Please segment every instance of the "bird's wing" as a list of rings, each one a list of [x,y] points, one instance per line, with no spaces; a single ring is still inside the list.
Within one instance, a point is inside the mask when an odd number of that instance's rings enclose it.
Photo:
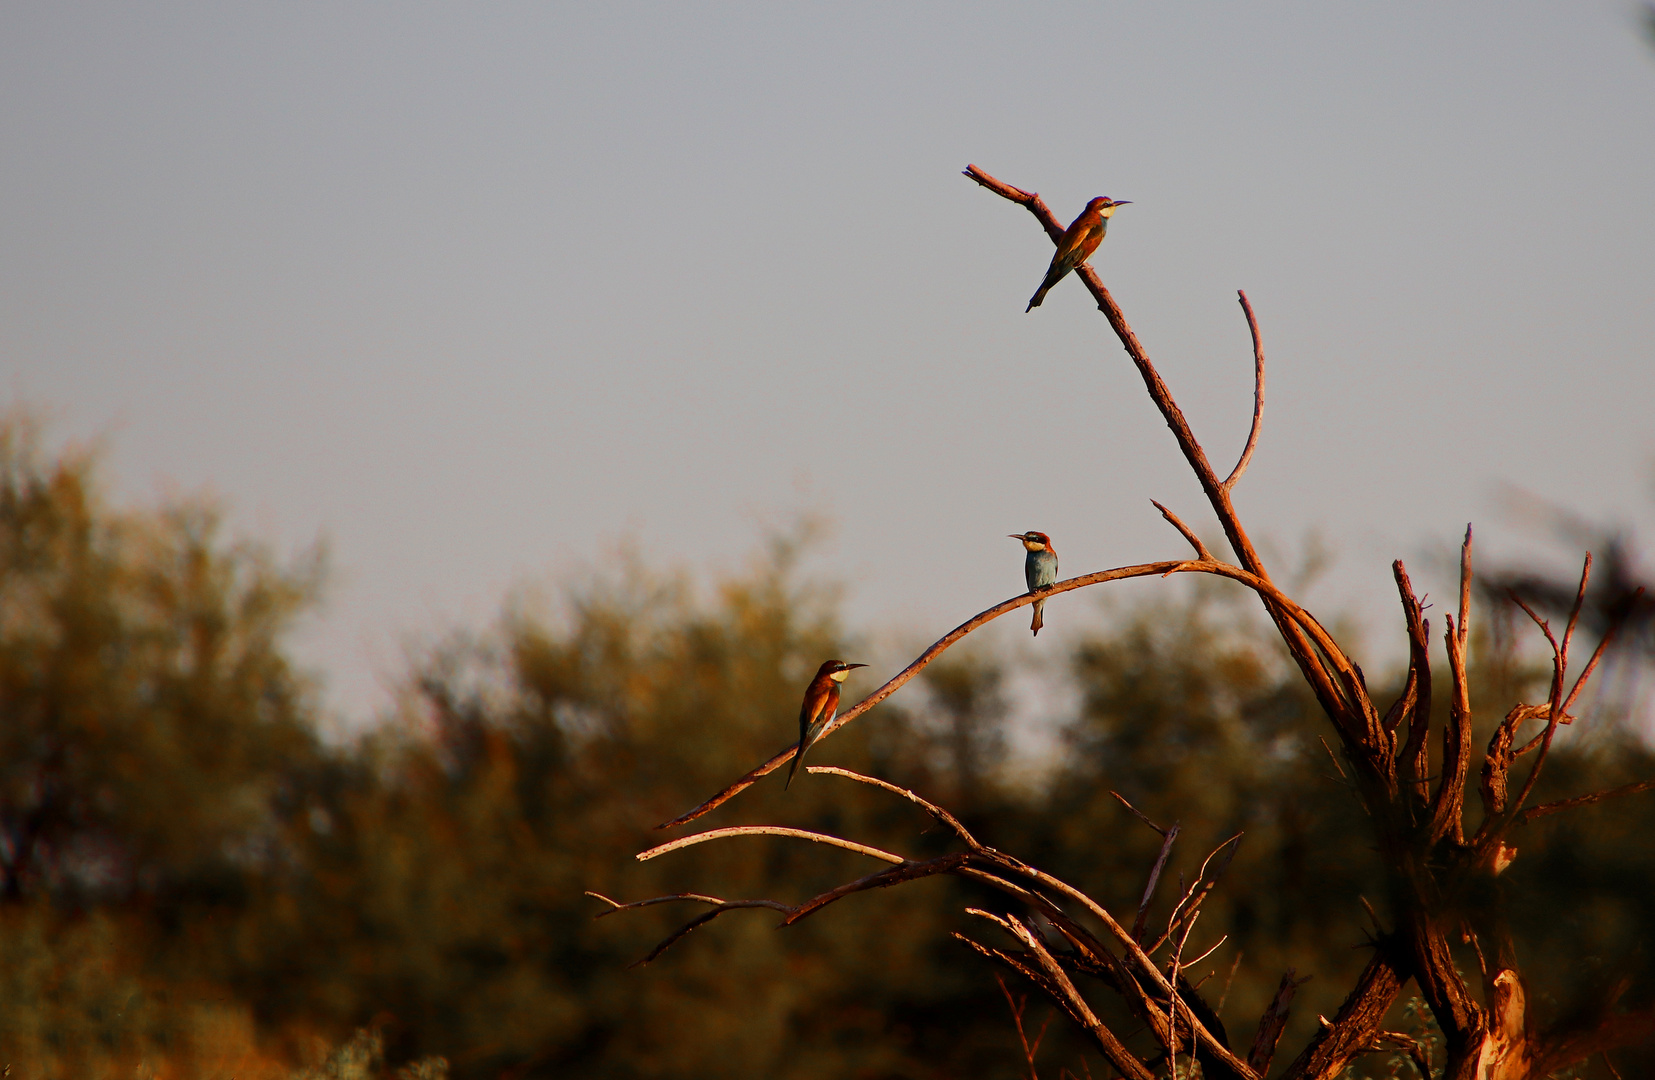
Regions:
[[[1085,259],[1096,246],[1097,240],[1092,239],[1093,232],[1097,232],[1099,241],[1102,235],[1097,226],[1101,223],[1101,216],[1084,214],[1072,223],[1059,241],[1053,263],[1061,261],[1071,268]]]
[[[831,693],[831,687],[820,687],[813,683],[808,689],[801,706],[800,717],[800,725],[801,739],[805,737],[812,725],[816,723],[826,710]]]
[[[1076,265],[1083,262],[1095,252],[1105,235],[1106,227],[1104,220],[1100,218],[1078,243],[1078,256],[1075,260]]]

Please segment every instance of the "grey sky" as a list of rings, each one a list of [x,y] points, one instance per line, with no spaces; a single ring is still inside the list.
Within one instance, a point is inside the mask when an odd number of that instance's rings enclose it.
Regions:
[[[60,435],[107,433],[114,486],[124,499],[207,487],[229,499],[237,528],[290,546],[328,536],[338,577],[305,653],[329,672],[334,705],[361,715],[377,700],[374,675],[396,671],[401,637],[489,619],[514,583],[576,572],[627,537],[657,560],[734,568],[772,522],[817,509],[839,522],[820,565],[847,582],[857,623],[928,635],[1020,589],[1021,554],[1007,532],[1051,532],[1066,575],[1181,551],[1147,501],[1158,497],[1210,532],[1198,493],[1107,327],[1072,280],[1023,314],[1052,250],[1027,215],[958,175],[968,162],[1043,195],[1065,221],[1095,194],[1130,199],[1094,260],[1215,457],[1232,462],[1249,418],[1250,353],[1233,290],[1245,287],[1258,311],[1271,364],[1266,436],[1237,500],[1255,529],[1290,551],[1314,527],[1340,552],[1341,579],[1312,595],[1321,609],[1387,610],[1388,560],[1439,550],[1475,519],[1488,552],[1518,550],[1523,532],[1495,495],[1509,481],[1595,517],[1655,523],[1655,57],[1626,3],[788,5],[12,4],[0,11],[0,345],[7,395],[52,407]]]

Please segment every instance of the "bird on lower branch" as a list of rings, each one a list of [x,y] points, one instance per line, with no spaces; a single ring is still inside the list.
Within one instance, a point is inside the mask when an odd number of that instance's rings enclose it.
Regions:
[[[793,759],[784,789],[789,787],[808,750],[820,737],[836,716],[842,685],[850,671],[868,665],[829,659],[821,665],[806,690],[801,706],[799,721],[800,733],[798,748]]]
[[[1037,531],[1029,531],[1023,534],[1008,534],[1010,538],[1022,541],[1027,553],[1024,568],[1026,584],[1030,593],[1036,593],[1056,583],[1058,571],[1058,560],[1048,535]],[[1033,606],[1032,632],[1036,637],[1043,625],[1043,612],[1044,600],[1036,600]]]
[[[1085,209],[1069,226],[1059,241],[1045,278],[1029,303],[1026,312],[1041,304],[1048,291],[1064,277],[1091,256],[1105,236],[1109,219],[1118,206],[1128,205],[1130,201],[1096,197],[1089,201]]]

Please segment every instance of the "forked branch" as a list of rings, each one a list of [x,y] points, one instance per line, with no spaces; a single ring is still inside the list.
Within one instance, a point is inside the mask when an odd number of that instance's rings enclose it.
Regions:
[[[1090,265],[1083,263],[1075,270],[1113,329],[1144,382],[1149,395],[1173,433],[1183,455],[1202,486],[1243,569],[1268,581],[1268,573],[1233,507],[1227,482],[1219,480],[1188,422],[1115,301]],[[1359,699],[1347,700],[1349,682],[1324,670],[1319,658],[1295,623],[1266,599],[1266,607],[1300,669],[1335,723],[1345,730],[1370,706]],[[1064,229],[1039,196],[1000,181],[972,164],[963,173],[983,187],[1028,209],[1056,243]],[[1260,380],[1255,396],[1255,429],[1262,419],[1262,384]],[[1255,348],[1255,360],[1258,365],[1261,349]]]

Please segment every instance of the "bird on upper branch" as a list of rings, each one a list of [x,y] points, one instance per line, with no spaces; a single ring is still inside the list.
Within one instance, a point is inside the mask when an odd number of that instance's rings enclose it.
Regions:
[[[1041,304],[1047,292],[1065,276],[1088,259],[1104,239],[1109,219],[1116,208],[1131,202],[1113,200],[1107,197],[1097,197],[1090,200],[1085,209],[1070,225],[1059,241],[1045,278],[1029,303],[1026,312]]]
[[[1026,550],[1025,567],[1025,578],[1029,593],[1035,593],[1056,583],[1058,570],[1058,560],[1048,535],[1037,531],[1029,531],[1023,534],[1008,534],[1010,538],[1021,540]],[[1043,625],[1043,612],[1044,600],[1038,600],[1033,604],[1032,632],[1036,637]]]
[[[789,787],[806,753],[836,716],[842,684],[851,670],[868,665],[829,659],[822,664],[807,688],[801,706],[799,721],[800,737],[784,789]]]

